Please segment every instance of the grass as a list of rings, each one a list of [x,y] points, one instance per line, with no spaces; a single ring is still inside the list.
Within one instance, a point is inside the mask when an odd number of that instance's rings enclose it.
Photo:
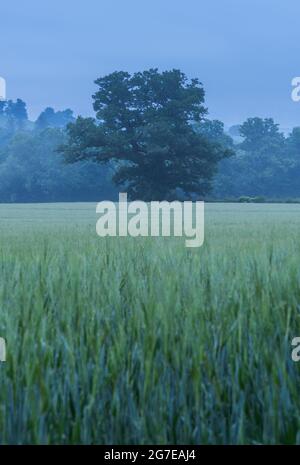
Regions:
[[[300,443],[300,365],[291,361],[291,338],[300,335],[300,240],[300,205],[263,205],[214,204],[206,206],[206,235],[204,247],[194,250],[184,248],[184,238],[98,238],[95,232],[95,204],[53,205],[0,205],[0,335],[7,341],[7,362],[0,365],[0,444],[281,444]]]

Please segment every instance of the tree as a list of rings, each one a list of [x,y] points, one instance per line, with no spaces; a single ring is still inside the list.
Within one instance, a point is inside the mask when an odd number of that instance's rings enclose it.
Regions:
[[[0,101],[0,128],[11,134],[16,131],[26,129],[28,122],[28,116],[27,112],[26,103],[22,100],[18,98],[15,102],[11,100],[6,100]]]
[[[229,131],[229,134],[233,137],[240,137],[240,125],[234,125],[230,127],[228,133]]]
[[[248,196],[264,196],[270,198],[278,198],[287,195],[289,191],[286,173],[289,165],[287,154],[287,146],[284,134],[280,132],[279,125],[275,123],[273,119],[269,118],[263,119],[256,117],[247,119],[239,128],[240,133],[243,138],[242,142],[236,145],[236,156],[229,160],[225,160],[220,165],[220,174],[217,176],[215,184],[215,191],[217,195],[222,197],[227,196],[231,197]]]
[[[18,98],[16,102],[10,101],[12,100],[7,101],[7,104],[5,109],[5,113],[11,125],[14,126],[14,129],[22,129],[27,121],[28,121],[28,116],[26,107],[26,103],[22,100]]]
[[[273,155],[278,154],[282,149],[285,139],[283,134],[279,130],[279,125],[275,123],[272,118],[261,119],[261,118],[256,117],[254,118],[248,118],[240,127],[240,134],[244,139],[240,146],[241,149],[252,153],[256,157],[261,159],[266,156],[269,158]]]
[[[232,139],[229,135],[225,133],[224,128],[224,123],[218,120],[211,120],[205,119],[204,121],[195,125],[195,130],[211,141],[216,142],[223,146],[223,147],[228,149],[232,149],[234,144]]]
[[[85,159],[93,159],[102,164],[112,159],[116,164],[115,183],[125,189],[131,199],[158,200],[175,198],[180,195],[189,198],[195,196],[202,197],[210,190],[212,179],[219,161],[231,154],[229,150],[214,142],[195,130],[194,123],[202,121],[207,112],[204,106],[204,90],[198,79],[189,80],[179,69],[159,73],[157,69],[131,74],[124,72],[116,72],[94,81],[99,88],[93,97],[96,119],[79,117],[75,123],[68,126],[68,143],[59,148],[67,162],[72,163]]]
[[[87,161],[74,165],[63,164],[61,157],[56,151],[57,146],[65,141],[65,132],[57,128],[48,128],[42,131],[24,131],[16,133],[6,146],[0,149],[0,202],[43,202],[66,201],[96,201],[107,198],[117,198],[117,193],[111,182],[111,175],[107,167],[103,167]]]
[[[5,115],[5,109],[7,104],[5,100],[1,100],[0,98],[0,117],[4,117]]]
[[[290,152],[294,157],[297,162],[300,163],[300,127],[294,127],[292,131],[287,140],[287,144]]]
[[[286,152],[283,181],[284,181],[286,188],[286,192],[289,197],[300,198],[300,138],[300,127],[295,127],[289,135],[286,140]]]
[[[69,109],[63,111],[59,111],[55,112],[54,108],[48,107],[40,114],[35,124],[35,129],[42,130],[46,128],[53,127],[61,128],[65,127],[69,123],[74,121],[73,112]]]

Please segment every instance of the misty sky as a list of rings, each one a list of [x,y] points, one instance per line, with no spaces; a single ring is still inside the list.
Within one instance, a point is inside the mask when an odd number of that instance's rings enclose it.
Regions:
[[[152,67],[161,69],[180,68],[190,77],[199,77],[206,89],[206,102],[212,118],[219,118],[229,125],[238,123],[250,116],[271,116],[284,127],[300,125],[300,103],[294,103],[290,98],[292,77],[300,75],[300,0],[83,0],[11,0],[1,3],[0,56],[0,75],[7,80],[7,97],[13,99],[20,97],[27,101],[32,119],[48,105],[58,109],[71,108],[77,113],[92,114],[91,95],[95,89],[93,82],[96,78],[116,70],[137,71]]]

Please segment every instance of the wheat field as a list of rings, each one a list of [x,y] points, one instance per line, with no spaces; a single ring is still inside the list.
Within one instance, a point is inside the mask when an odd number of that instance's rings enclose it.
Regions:
[[[207,204],[204,246],[194,250],[184,247],[184,238],[99,238],[95,231],[95,204],[78,204],[0,205],[0,335],[7,343],[7,361],[0,364],[0,444],[300,444],[300,365],[291,360],[291,339],[300,335],[300,205]]]

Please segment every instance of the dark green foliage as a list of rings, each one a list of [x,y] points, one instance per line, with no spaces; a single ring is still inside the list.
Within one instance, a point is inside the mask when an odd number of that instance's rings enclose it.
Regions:
[[[2,101],[0,107],[0,126],[4,125],[8,129],[15,131],[16,130],[24,129],[28,120],[28,116],[27,111],[26,104],[22,99],[17,99],[15,103],[11,100],[6,101]]]
[[[220,198],[228,197],[237,198],[242,196],[255,197],[264,197],[270,199],[299,198],[300,194],[300,128],[294,128],[291,134],[287,137],[279,130],[279,125],[274,123],[273,119],[250,118],[238,128],[243,141],[235,145],[235,156],[228,160],[221,161],[219,168],[219,173],[215,180],[214,194]]]
[[[234,146],[232,138],[227,134],[225,133],[224,129],[224,125],[221,121],[217,120],[211,120],[205,119],[204,121],[195,125],[195,130],[197,131],[210,141],[220,144],[223,148],[232,149]]]
[[[30,122],[28,121],[28,117],[26,105],[21,99],[17,99],[15,103],[11,100],[4,101],[0,101],[0,146],[5,145],[14,135],[18,131],[25,130],[30,127]]]
[[[203,197],[213,199],[239,200],[245,198],[252,202],[274,200],[290,202],[300,198],[300,128],[294,128],[288,136],[283,134],[273,119],[249,118],[244,124],[232,126],[227,133],[221,120],[207,120],[204,105],[204,90],[198,81],[189,81],[178,70],[159,74],[155,69],[131,76],[127,73],[115,73],[97,80],[98,90],[94,96],[96,119],[79,117],[75,121],[72,110],[56,111],[49,107],[42,112],[36,122],[29,122],[25,103],[20,99],[16,101],[0,101],[0,202],[55,201],[117,199],[117,188],[113,186],[112,178],[120,191],[125,188],[131,197],[149,200],[199,198]],[[65,157],[57,152],[59,146]],[[58,130],[51,133],[50,128]]]
[[[65,141],[65,135],[61,130],[52,128],[43,131],[37,134],[33,132],[21,133],[16,135],[2,153],[2,163],[0,163],[0,202],[38,202],[69,201],[84,201],[91,200],[95,201],[108,197],[114,198],[115,192],[110,181],[110,174],[109,167],[100,167],[91,162],[83,162],[77,165],[63,165],[60,155],[56,151],[57,146]]]
[[[35,128],[40,130],[51,127],[63,128],[64,127],[75,120],[72,110],[68,109],[63,111],[59,111],[55,112],[54,108],[48,107],[42,112],[35,123]]]
[[[114,180],[117,185],[125,188],[131,199],[156,200],[169,199],[179,197],[202,197],[210,190],[211,184],[218,162],[232,153],[194,129],[196,122],[201,122],[207,111],[204,106],[204,91],[200,82],[196,79],[189,81],[185,75],[178,70],[159,73],[157,69],[131,74],[124,72],[116,72],[96,81],[98,89],[93,97],[96,120],[79,118],[75,123],[68,126],[69,143],[61,147],[67,162],[73,163],[83,159],[92,159],[102,163],[113,160],[118,162]]]
[[[91,200],[96,201],[106,198],[116,198],[116,193],[111,181],[111,166],[101,167],[91,162],[86,161],[74,166],[64,164],[61,156],[56,152],[57,146],[65,142],[65,132],[59,128],[64,126],[73,119],[71,110],[56,112],[52,109],[46,109],[40,116],[35,124],[27,120],[26,104],[19,99],[15,103],[11,101],[0,102],[0,202],[41,202],[64,201],[84,201]]]

